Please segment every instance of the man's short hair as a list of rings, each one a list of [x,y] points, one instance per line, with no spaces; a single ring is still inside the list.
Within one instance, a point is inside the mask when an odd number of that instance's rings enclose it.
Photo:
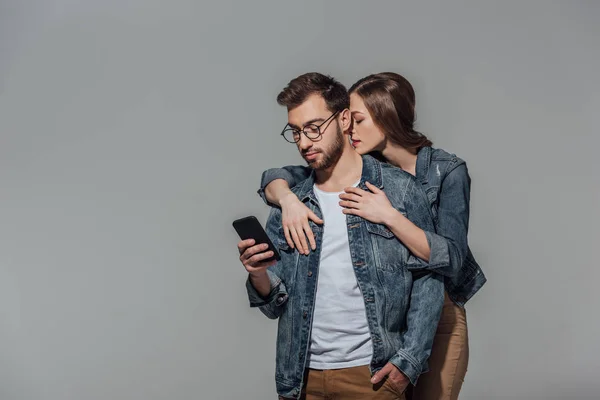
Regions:
[[[327,105],[328,109],[332,112],[342,111],[350,106],[350,98],[347,90],[345,86],[330,76],[314,72],[301,75],[290,81],[277,97],[278,105],[286,106],[288,110],[295,108],[301,105],[310,95],[317,94],[323,97]]]

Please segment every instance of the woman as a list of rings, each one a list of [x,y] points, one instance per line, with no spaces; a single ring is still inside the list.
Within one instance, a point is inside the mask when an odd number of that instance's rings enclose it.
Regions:
[[[429,372],[423,374],[409,396],[421,400],[457,399],[466,373],[469,355],[467,321],[464,305],[487,281],[470,252],[467,241],[469,218],[470,177],[465,162],[454,155],[432,147],[432,142],[413,128],[415,117],[415,95],[411,83],[396,73],[379,73],[362,78],[350,88],[350,109],[353,120],[351,138],[354,148],[361,154],[369,153],[410,173],[421,183],[427,195],[436,226],[436,232],[425,232],[402,216],[385,224],[422,263],[424,267],[444,276],[446,293],[443,311],[437,330],[429,362]],[[310,174],[310,169],[302,166],[290,166],[265,171],[259,192],[268,203],[281,207],[285,236],[290,245],[305,253],[316,247],[309,222],[322,223],[289,189]],[[358,215],[370,221],[380,221],[391,206],[384,193],[368,184],[369,192],[356,188],[347,188],[340,198],[344,213]]]

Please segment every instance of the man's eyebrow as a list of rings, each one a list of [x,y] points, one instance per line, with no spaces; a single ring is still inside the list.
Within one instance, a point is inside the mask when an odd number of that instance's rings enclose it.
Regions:
[[[314,118],[304,123],[304,126],[311,124],[313,124],[316,122],[321,122],[325,121],[325,118]],[[299,127],[293,124],[289,123],[288,124],[289,126],[295,129],[300,129]]]

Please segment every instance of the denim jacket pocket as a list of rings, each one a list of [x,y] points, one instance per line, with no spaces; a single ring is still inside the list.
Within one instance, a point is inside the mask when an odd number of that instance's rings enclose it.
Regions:
[[[403,265],[402,260],[404,260],[403,254],[398,251],[404,247],[398,246],[398,240],[392,231],[383,224],[377,224],[367,221],[366,226],[370,236],[373,253],[379,255],[374,258],[376,267],[381,270],[396,272],[403,269]]]
[[[390,239],[394,237],[394,235],[392,231],[386,226],[382,224],[377,224],[367,221],[366,223],[367,229],[370,233],[381,236],[385,238]]]

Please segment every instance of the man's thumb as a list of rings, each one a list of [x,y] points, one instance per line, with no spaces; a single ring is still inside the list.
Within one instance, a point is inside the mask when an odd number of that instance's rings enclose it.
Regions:
[[[384,376],[387,375],[385,371],[385,368],[383,368],[375,374],[373,376],[371,379],[371,382],[372,384],[376,384],[383,379]]]

